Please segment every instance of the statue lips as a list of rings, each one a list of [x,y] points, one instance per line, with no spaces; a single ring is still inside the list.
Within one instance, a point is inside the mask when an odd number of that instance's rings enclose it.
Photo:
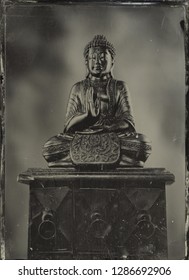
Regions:
[[[97,71],[98,72],[103,70],[103,69],[102,65],[98,64],[95,64],[93,67],[93,71]]]

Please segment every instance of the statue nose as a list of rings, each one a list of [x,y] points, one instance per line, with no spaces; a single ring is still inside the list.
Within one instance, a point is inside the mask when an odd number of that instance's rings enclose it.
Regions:
[[[96,64],[100,65],[101,63],[101,61],[99,57],[96,57],[95,60],[95,64]]]

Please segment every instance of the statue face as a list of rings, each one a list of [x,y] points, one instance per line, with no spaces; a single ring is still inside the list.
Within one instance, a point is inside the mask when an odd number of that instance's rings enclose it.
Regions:
[[[109,51],[108,50],[108,49],[101,47],[94,47],[89,49],[89,54],[87,62],[88,69],[89,71],[93,76],[100,77],[110,72],[112,67],[113,67],[113,60]]]

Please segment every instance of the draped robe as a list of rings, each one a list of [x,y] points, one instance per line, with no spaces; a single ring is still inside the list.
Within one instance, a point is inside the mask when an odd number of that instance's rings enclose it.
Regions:
[[[135,133],[135,125],[131,106],[129,90],[124,82],[116,80],[111,77],[99,82],[88,78],[75,84],[72,88],[68,102],[64,132],[57,135],[49,139],[45,144],[43,150],[43,155],[50,166],[60,166],[65,165],[65,163],[71,162],[70,155],[70,144],[75,133],[79,132],[88,133],[98,133],[98,127],[103,130],[103,126],[108,126],[113,124],[118,127],[121,122],[127,124],[127,128],[120,130],[118,128],[116,132],[120,140],[121,155],[120,164],[128,166],[142,166],[149,154],[151,149],[151,146],[144,135]],[[99,114],[98,118],[87,117],[82,123],[78,123],[70,127],[70,122],[77,116],[84,114],[87,109],[87,105],[89,101],[93,103],[99,110]],[[91,88],[93,89],[93,94],[92,99],[94,100],[89,100],[89,96],[88,93]]]

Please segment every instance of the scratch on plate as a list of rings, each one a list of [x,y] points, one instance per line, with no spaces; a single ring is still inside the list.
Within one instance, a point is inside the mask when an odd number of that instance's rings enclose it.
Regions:
[[[164,16],[161,23],[161,29],[163,29],[163,27],[165,20],[165,16]]]

